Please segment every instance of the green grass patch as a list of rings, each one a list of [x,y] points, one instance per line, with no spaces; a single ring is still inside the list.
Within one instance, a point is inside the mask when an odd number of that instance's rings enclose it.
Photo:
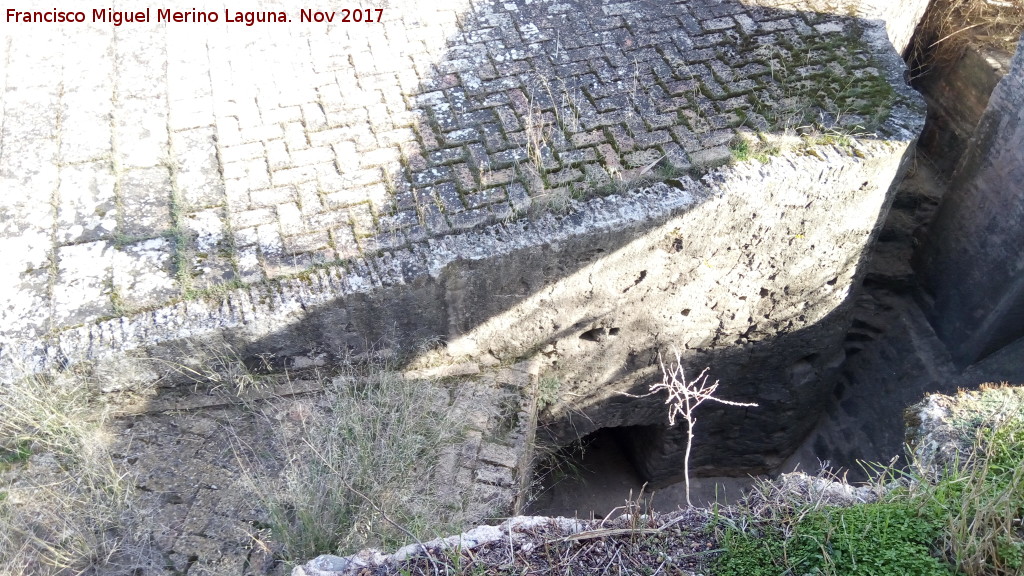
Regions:
[[[1008,405],[1006,388],[962,395],[958,409],[970,412],[982,407],[990,418],[973,419],[975,438],[961,449],[958,459],[939,470],[912,469],[907,475],[883,469],[875,482],[891,486],[879,502],[840,507],[783,498],[765,498],[768,507],[742,509],[717,529],[724,553],[715,560],[713,573],[719,576],[776,576],[780,574],[846,576],[940,576],[951,575],[982,576],[1018,576],[1024,572],[1024,417],[1019,403]],[[965,424],[955,409],[952,426]],[[981,400],[987,393],[999,397],[997,403]],[[892,487],[893,477],[900,478],[899,487]]]
[[[738,162],[746,161],[752,158],[751,146],[747,139],[741,138],[737,138],[731,143],[730,148],[734,160]]]
[[[743,162],[754,159],[766,164],[772,156],[776,156],[781,152],[781,148],[776,144],[772,142],[763,134],[751,135],[738,135],[732,139],[729,146],[733,162]]]
[[[6,470],[16,465],[27,461],[31,455],[31,440],[23,439],[14,443],[13,447],[6,447],[0,446],[0,471]]]
[[[723,548],[728,551],[717,562],[715,574],[722,576],[776,576],[783,573],[846,576],[912,575],[919,576],[946,576],[954,573],[950,566],[934,554],[942,526],[939,518],[927,510],[919,509],[912,500],[874,503],[846,508],[825,508],[808,512],[794,520],[789,537],[783,538],[783,527],[766,527],[761,534],[734,530],[726,531]]]

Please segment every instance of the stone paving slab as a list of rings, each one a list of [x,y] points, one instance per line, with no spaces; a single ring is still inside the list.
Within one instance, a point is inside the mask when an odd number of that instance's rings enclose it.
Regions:
[[[0,47],[0,280],[2,338],[39,338],[73,327],[251,283],[269,280],[518,217],[532,210],[564,210],[572,199],[615,193],[644,182],[725,164],[737,155],[739,134],[808,132],[834,136],[848,133],[884,137],[878,130],[891,107],[900,105],[873,55],[860,43],[860,24],[846,17],[810,11],[755,7],[731,0],[689,1],[466,0],[442,4],[415,0],[395,0],[362,6],[358,14],[375,22],[342,22],[347,5],[328,3],[334,22],[301,22],[301,5],[248,3],[255,16],[285,15],[291,22],[243,24],[220,3],[198,3],[195,9],[217,15],[216,23],[157,23],[158,9],[187,7],[119,1],[112,10],[150,10],[150,23],[93,22],[91,7],[80,24],[5,24]]]

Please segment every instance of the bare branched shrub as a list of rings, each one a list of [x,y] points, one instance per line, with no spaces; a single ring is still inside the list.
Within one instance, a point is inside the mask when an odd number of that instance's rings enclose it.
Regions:
[[[708,384],[707,367],[693,380],[686,379],[679,352],[675,351],[675,362],[666,365],[659,353],[659,362],[663,376],[662,381],[652,384],[649,388],[649,395],[659,394],[663,391],[667,392],[667,398],[665,402],[669,407],[669,425],[674,426],[679,415],[687,422],[688,435],[684,459],[684,473],[687,503],[691,508],[689,463],[696,421],[694,413],[697,407],[705,401],[710,400],[727,405],[739,407],[757,407],[757,403],[743,403],[721,399],[714,396],[719,384],[717,380],[712,384]]]

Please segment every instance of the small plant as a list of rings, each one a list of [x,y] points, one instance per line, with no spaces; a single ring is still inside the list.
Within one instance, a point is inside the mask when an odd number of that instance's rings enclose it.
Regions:
[[[739,407],[756,407],[757,403],[743,403],[720,399],[714,396],[719,384],[717,380],[712,384],[707,383],[707,367],[694,379],[687,382],[679,353],[674,351],[676,362],[667,366],[659,353],[659,362],[663,377],[661,382],[656,382],[649,387],[649,395],[654,395],[663,391],[667,392],[668,396],[665,403],[669,406],[669,426],[675,426],[678,415],[687,421],[688,431],[687,443],[684,458],[684,474],[687,505],[691,507],[690,490],[689,460],[691,452],[696,420],[694,413],[697,407],[705,401],[710,400],[727,405]]]
[[[754,159],[766,164],[772,157],[778,155],[781,151],[781,147],[768,136],[762,133],[755,134],[749,133],[740,133],[735,136],[730,143],[729,148],[734,162],[743,162]]]
[[[740,137],[735,137],[730,145],[730,150],[732,153],[733,159],[738,162],[743,162],[752,158],[751,145],[747,139]]]
[[[550,144],[554,128],[554,123],[549,114],[545,114],[531,99],[529,112],[525,118],[526,152],[531,164],[541,178],[546,174],[549,165],[553,158],[552,151]]]
[[[557,378],[551,377],[545,377],[540,379],[538,383],[537,404],[537,410],[542,411],[548,407],[553,406],[559,399],[561,387],[561,383]]]
[[[448,394],[433,383],[420,380],[407,380],[379,361],[366,367],[350,367],[347,374],[324,383],[323,410],[311,412],[302,422],[298,437],[289,442],[293,455],[279,479],[280,489],[267,492],[267,506],[275,539],[283,544],[286,558],[303,560],[325,553],[351,554],[367,546],[388,547],[407,542],[409,534],[440,534],[456,531],[461,506],[434,495],[427,480],[437,467],[436,457],[459,442],[461,427],[449,405]]]
[[[31,447],[31,441],[27,439],[22,439],[16,442],[10,447],[5,447],[0,444],[0,471],[18,464],[26,462],[32,454]]]

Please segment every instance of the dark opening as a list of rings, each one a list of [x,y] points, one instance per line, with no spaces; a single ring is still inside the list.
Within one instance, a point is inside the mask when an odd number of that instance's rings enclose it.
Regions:
[[[535,477],[537,483],[535,500],[527,507],[530,514],[587,518],[592,516],[602,517],[618,506],[623,505],[624,493],[627,497],[630,490],[638,492],[643,482],[624,450],[622,440],[625,428],[602,428],[559,450],[538,462]]]
[[[645,481],[634,465],[634,457],[642,457],[630,449],[643,434],[645,426],[626,426],[600,429],[540,460],[535,471],[534,499],[528,505],[526,513],[537,515],[595,518],[618,514],[627,500],[641,500],[643,504],[657,510],[670,510],[686,505],[686,494],[683,482],[653,490],[645,486]],[[691,478],[691,497],[695,505],[708,505],[713,501],[728,502],[738,497],[754,482],[751,476],[737,477]]]

